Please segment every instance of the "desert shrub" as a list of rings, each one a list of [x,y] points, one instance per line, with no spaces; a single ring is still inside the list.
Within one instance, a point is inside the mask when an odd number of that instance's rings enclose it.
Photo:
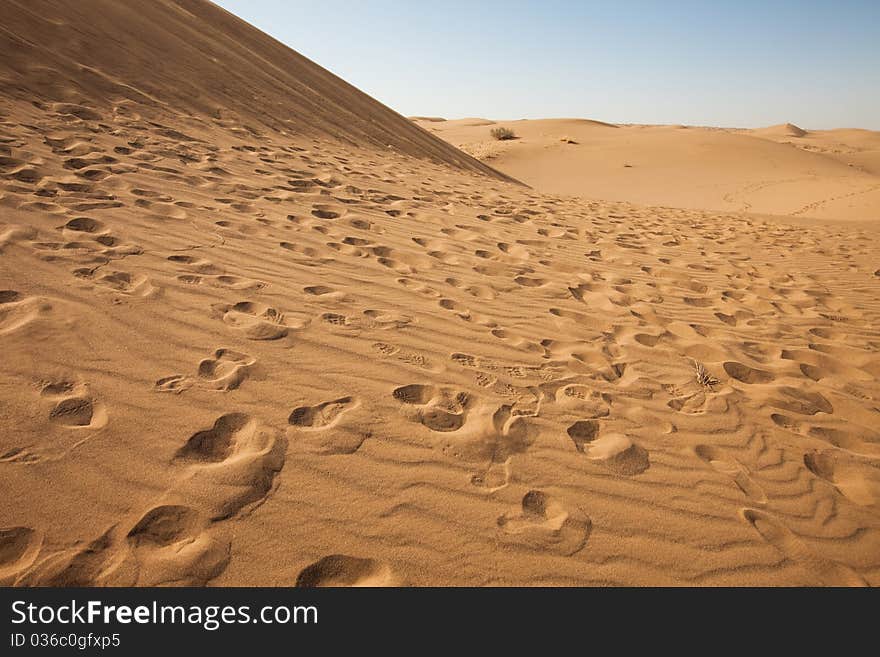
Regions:
[[[515,132],[509,128],[503,127],[498,127],[493,129],[489,132],[493,138],[497,140],[508,140],[516,138]]]

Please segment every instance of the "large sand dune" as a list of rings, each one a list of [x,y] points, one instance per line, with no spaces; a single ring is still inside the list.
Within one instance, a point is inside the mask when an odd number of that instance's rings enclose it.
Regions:
[[[863,130],[806,131],[790,123],[757,130],[744,130],[675,126],[612,125],[588,120],[561,119],[498,121],[467,119],[429,122],[419,118],[414,122],[492,165],[543,192],[674,207],[841,219],[880,220],[880,133]],[[516,140],[494,141],[489,131],[498,126],[509,127],[519,136]]]
[[[204,584],[255,585],[880,584],[880,309],[877,225],[648,207],[543,194],[509,181],[225,13],[204,2],[83,2],[3,3],[0,127],[0,585]],[[817,158],[763,138],[718,132],[718,137]],[[628,130],[588,124],[584,133]]]

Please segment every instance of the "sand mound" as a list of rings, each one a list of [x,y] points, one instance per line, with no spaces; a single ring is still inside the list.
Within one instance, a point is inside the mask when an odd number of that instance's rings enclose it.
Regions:
[[[756,134],[762,134],[766,136],[789,137],[803,137],[809,134],[805,130],[791,123],[784,123],[753,131]]]

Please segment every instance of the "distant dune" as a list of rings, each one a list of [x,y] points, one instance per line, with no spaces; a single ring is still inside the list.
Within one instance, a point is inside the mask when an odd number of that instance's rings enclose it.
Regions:
[[[581,119],[552,119],[490,122],[467,119],[421,125],[444,139],[540,191],[584,197],[678,207],[841,219],[880,220],[880,132],[847,130],[806,131],[790,123],[754,130],[635,125],[618,126]],[[500,143],[492,139],[487,125],[509,127],[520,138]]]
[[[750,132],[754,135],[773,138],[796,137],[803,137],[807,135],[807,131],[791,123],[786,123],[759,129],[755,129]]]

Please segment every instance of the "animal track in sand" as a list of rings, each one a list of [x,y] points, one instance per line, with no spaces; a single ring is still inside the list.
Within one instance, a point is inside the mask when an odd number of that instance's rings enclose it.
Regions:
[[[277,340],[287,336],[290,328],[284,322],[284,315],[277,309],[262,303],[247,301],[243,301],[230,305],[219,304],[212,307],[219,313],[226,324],[243,333],[248,339],[257,340]]]
[[[295,587],[302,588],[331,587],[372,587],[399,586],[400,583],[388,564],[372,559],[362,558],[339,554],[335,554],[324,557],[303,569],[297,577]]]
[[[698,457],[711,466],[717,471],[730,477],[740,490],[755,503],[762,505],[767,503],[767,498],[762,488],[753,481],[747,468],[734,459],[725,457],[718,448],[710,445],[697,445],[694,450]]]
[[[801,565],[818,584],[826,586],[865,586],[866,582],[861,576],[849,567],[819,556],[796,535],[768,513],[757,509],[742,508],[739,516],[749,525],[767,542],[786,558]]]
[[[568,557],[581,550],[586,544],[592,528],[591,519],[579,509],[568,510],[565,505],[555,498],[540,490],[530,490],[524,496],[520,505],[515,509],[499,517],[497,523],[500,530],[498,536],[501,541],[531,550],[542,551],[548,550]]]

